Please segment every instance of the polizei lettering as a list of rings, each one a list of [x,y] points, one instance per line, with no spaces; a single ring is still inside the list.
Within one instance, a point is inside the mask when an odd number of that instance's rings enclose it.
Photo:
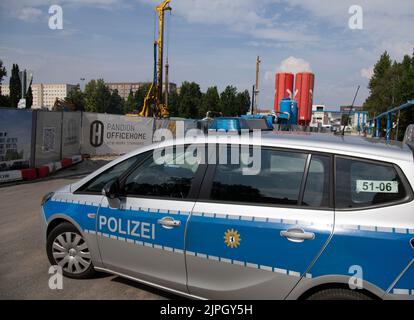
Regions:
[[[130,236],[138,238],[145,239],[155,240],[155,225],[150,223],[133,220],[125,220],[120,218],[101,216],[99,216],[99,230],[102,232],[114,233],[120,236]]]

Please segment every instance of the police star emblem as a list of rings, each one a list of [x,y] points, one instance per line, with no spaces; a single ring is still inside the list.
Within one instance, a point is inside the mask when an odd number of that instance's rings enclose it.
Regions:
[[[241,240],[240,235],[237,230],[231,229],[230,231],[229,229],[225,232],[224,237],[224,241],[227,246],[231,248],[237,248],[240,244]]]

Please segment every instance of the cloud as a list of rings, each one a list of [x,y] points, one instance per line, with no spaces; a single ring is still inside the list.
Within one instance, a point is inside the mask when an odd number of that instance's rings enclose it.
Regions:
[[[289,0],[291,5],[306,11],[309,15],[309,19],[313,19],[316,23],[330,29],[335,28],[351,41],[355,41],[365,46],[369,46],[373,56],[383,52],[385,49],[389,51],[394,50],[397,58],[401,58],[406,53],[411,54],[414,43],[414,36],[406,31],[412,29],[412,22],[414,10],[414,2],[405,0],[360,0],[356,3],[362,7],[364,23],[363,30],[357,30],[351,31],[348,27],[348,22],[351,16],[348,11],[351,6],[355,4],[355,0],[345,0],[332,2],[328,0]],[[338,39],[331,36],[329,37],[333,39]]]
[[[27,22],[32,21],[37,21],[41,15],[48,16],[48,9],[52,4],[56,4],[60,5],[64,8],[69,6],[72,7],[92,7],[104,9],[109,9],[118,8],[127,4],[126,0],[62,0],[53,2],[49,0],[0,0],[0,15],[19,19],[19,20]]]
[[[269,42],[274,42],[279,41],[286,42],[309,41],[314,41],[319,38],[315,35],[310,33],[296,24],[287,25],[281,22],[281,14],[274,14],[268,17],[269,11],[277,10],[276,5],[280,5],[281,0],[181,0],[172,3],[173,13],[182,17],[188,22],[209,25],[216,25],[223,26],[230,30],[247,35],[255,39],[267,40]],[[139,2],[155,6],[159,3],[159,0],[138,0]]]
[[[17,18],[20,20],[28,22],[32,21],[36,21],[40,16],[42,13],[42,11],[40,9],[31,7],[23,7],[17,14]]]
[[[301,72],[312,72],[312,70],[309,62],[308,62],[303,59],[290,56],[281,62],[281,63],[278,67],[273,70],[269,70],[265,72],[264,79],[267,81],[274,81],[275,74],[278,72],[290,72],[294,74]]]
[[[360,73],[361,77],[366,78],[366,79],[370,80],[373,75],[374,72],[372,67],[370,68],[365,68],[361,69]]]
[[[312,70],[309,62],[305,61],[304,59],[298,58],[291,56],[281,62],[278,71],[289,72],[295,73],[302,72],[312,72]]]

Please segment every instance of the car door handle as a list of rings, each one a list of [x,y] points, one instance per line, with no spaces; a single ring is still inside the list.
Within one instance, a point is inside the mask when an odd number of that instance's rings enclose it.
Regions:
[[[299,228],[294,228],[283,231],[281,231],[280,234],[281,236],[286,238],[290,241],[295,242],[302,242],[305,240],[312,240],[315,238],[315,234],[310,232],[305,232],[303,229]]]
[[[163,218],[158,220],[157,223],[159,224],[163,227],[167,229],[172,229],[181,225],[181,221],[177,220],[172,219],[174,218],[169,217],[165,217]]]

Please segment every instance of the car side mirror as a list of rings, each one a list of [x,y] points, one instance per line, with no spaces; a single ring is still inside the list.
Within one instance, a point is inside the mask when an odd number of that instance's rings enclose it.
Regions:
[[[105,185],[102,191],[102,194],[108,198],[111,199],[115,199],[119,197],[120,193],[120,187],[118,179],[114,181],[112,181],[110,182]]]

